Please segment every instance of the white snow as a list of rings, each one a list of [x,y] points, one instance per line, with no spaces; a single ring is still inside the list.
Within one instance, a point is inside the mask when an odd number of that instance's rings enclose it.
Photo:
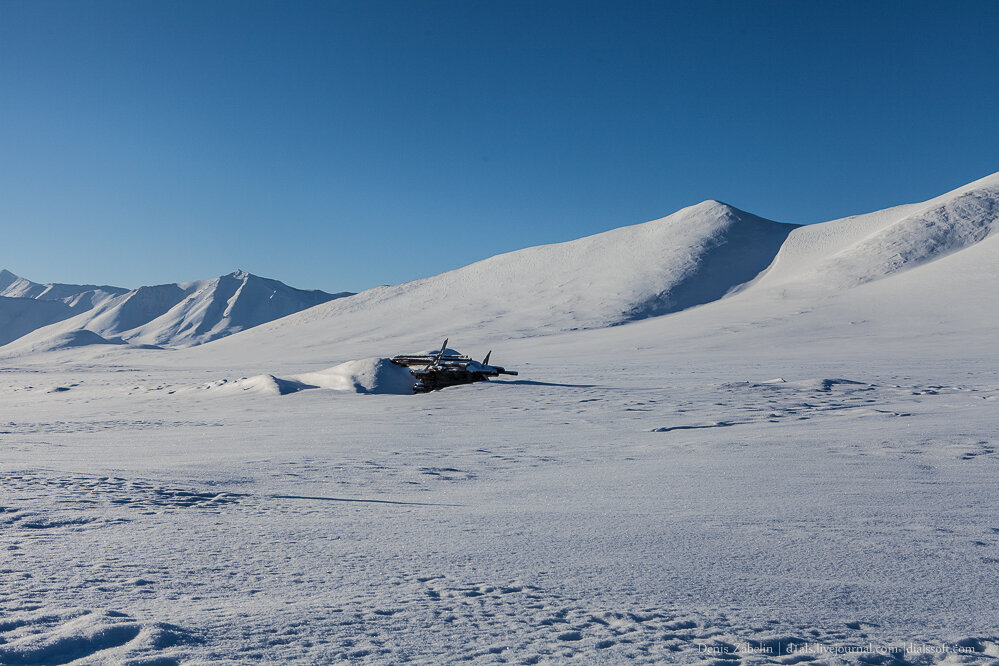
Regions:
[[[999,325],[999,234],[995,234],[998,174],[927,202],[791,230],[711,202],[660,220],[565,244],[504,255],[443,275],[334,301],[195,348],[161,350],[102,344],[9,355],[0,380],[0,663],[454,663],[773,663],[992,664],[999,656],[999,518],[999,382],[995,338]],[[419,395],[406,395],[407,375],[385,357],[438,346],[445,336],[460,350],[519,371],[521,375]],[[743,244],[755,245],[738,271],[725,271]]]
[[[293,380],[318,387],[341,391],[351,391],[359,393],[376,393],[409,395],[413,393],[414,378],[407,368],[394,364],[387,358],[370,358],[342,363],[326,370],[292,376]]]
[[[875,213],[799,228],[792,233],[778,254],[773,266],[759,282],[763,286],[786,289],[817,288],[832,291],[879,279],[939,259],[952,253],[972,246],[997,231],[999,178],[991,177],[977,181],[976,189],[963,188],[924,203],[898,207]]]
[[[369,394],[387,394],[412,395],[415,379],[407,368],[393,363],[387,358],[374,357],[365,359],[344,362],[328,369],[280,378],[270,374],[263,374],[232,381],[226,379],[211,381],[196,388],[231,394],[247,392],[269,395],[285,395],[308,389],[325,389],[336,391]]]

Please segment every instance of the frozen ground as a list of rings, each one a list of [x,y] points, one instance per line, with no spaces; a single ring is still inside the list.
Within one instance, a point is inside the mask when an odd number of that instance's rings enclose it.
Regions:
[[[490,340],[494,361],[522,373],[516,378],[419,395],[361,394],[343,389],[377,365],[341,362],[439,345],[392,319],[384,327],[401,332],[348,338],[341,322],[311,348],[303,342],[322,329],[323,313],[344,312],[348,298],[195,349],[171,351],[100,345],[6,358],[0,378],[0,664],[123,663],[441,663],[465,660],[514,663],[998,663],[999,653],[999,376],[993,335],[999,324],[999,259],[993,207],[949,199],[841,222],[841,237],[821,225],[793,230],[767,274],[732,296],[690,310],[610,328]],[[451,345],[480,358],[482,350],[452,336]],[[280,394],[282,380],[318,387]],[[368,327],[375,320],[362,312],[343,315]]]
[[[3,563],[0,584],[0,663],[62,663],[76,657],[88,660],[312,661],[435,662],[468,658],[512,662],[702,661],[707,647],[735,646],[743,663],[768,660],[745,645],[773,646],[773,658],[799,642],[827,648],[915,643],[972,646],[976,662],[999,659],[996,640],[999,557],[997,415],[999,380],[994,367],[932,363],[904,368],[870,359],[824,362],[676,360],[655,368],[626,357],[598,374],[582,362],[563,367],[535,357],[522,378],[410,397],[306,391],[284,396],[168,392],[204,379],[196,370],[62,368],[42,373],[13,368],[2,374],[5,412],[19,417],[0,425],[5,452],[0,493]]]

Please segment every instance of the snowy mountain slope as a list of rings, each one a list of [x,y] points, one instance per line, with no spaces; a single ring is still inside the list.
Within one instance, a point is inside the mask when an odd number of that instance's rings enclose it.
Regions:
[[[35,330],[3,348],[1,353],[9,355],[59,348],[57,342],[73,331],[88,330],[105,339],[121,339],[132,344],[157,345],[179,347],[201,344],[349,294],[331,294],[316,290],[301,290],[290,287],[278,281],[259,277],[243,271],[208,280],[143,287],[102,300],[97,306],[70,317]]]
[[[764,270],[795,226],[769,221],[715,201],[707,201],[652,222],[625,227],[570,242],[528,248],[494,257],[440,275],[395,286],[377,288],[265,326],[253,339],[265,345],[286,335],[293,336],[295,347],[329,346],[345,340],[372,340],[393,338],[410,341],[420,349],[450,334],[466,343],[482,340],[551,334],[569,330],[607,327],[687,308],[719,298]],[[255,343],[245,336],[232,347]]]
[[[73,315],[73,309],[68,305],[59,301],[42,301],[29,298],[17,298],[0,296],[0,345],[6,344],[36,329],[67,318]]]
[[[191,346],[220,338],[343,296],[348,293],[332,294],[316,290],[309,291],[292,288],[278,281],[259,277],[243,271],[236,271],[230,274],[209,280],[143,288],[127,294],[92,318],[85,327],[106,337],[121,336],[129,342],[173,346]]]
[[[46,301],[60,301],[78,311],[94,307],[113,297],[126,293],[128,289],[104,285],[79,285],[55,283],[45,284],[40,284],[18,276],[5,269],[0,269],[0,296],[32,299]]]
[[[109,286],[60,284],[61,283],[38,284],[4,269],[0,269],[0,345],[4,345],[40,328],[69,318],[76,314],[97,307],[122,294],[127,293],[126,289]]]
[[[999,173],[928,201],[795,229],[790,235],[771,267],[743,290],[722,301],[629,326],[532,342],[531,351],[544,357],[566,359],[591,357],[599,348],[618,348],[656,365],[665,355],[710,353],[718,358],[764,355],[777,345],[790,366],[808,359],[862,355],[896,355],[904,348],[912,359],[953,356],[978,357],[990,363],[994,356],[994,332],[999,329],[999,235],[996,231]],[[525,346],[515,340],[503,344],[508,353],[517,356]]]
[[[928,263],[976,244],[999,229],[999,172],[922,203],[900,206],[876,212],[799,228],[789,236],[770,269],[754,287],[799,290],[837,290],[875,280]]]
[[[980,307],[990,308],[999,289],[968,284],[966,264],[975,261],[983,285],[993,285],[989,264],[999,209],[999,173],[929,200],[805,227],[774,223],[711,200],[664,218],[565,243],[535,247],[498,256],[447,273],[401,285],[377,288],[273,321],[191,354],[220,363],[242,364],[264,358],[304,365],[423,349],[448,336],[470,352],[481,355],[492,342],[628,324],[620,340],[635,338],[635,345],[697,343],[709,336],[722,348],[729,342],[720,332],[739,332],[764,344],[776,325],[800,332],[801,340],[817,339],[809,327],[870,326],[877,321],[882,335],[909,334],[900,324],[929,316],[924,308],[928,289],[940,294],[938,321],[962,321],[980,328]],[[38,332],[42,337],[84,327],[105,337],[155,345],[191,346],[275,317],[273,299],[264,295],[270,287],[237,273],[212,281],[147,288],[123,296],[93,311]],[[38,340],[25,340],[27,346],[10,345],[2,351],[14,355],[37,347]],[[982,291],[977,305],[960,296],[970,289]],[[263,315],[252,311],[266,300]],[[617,339],[617,334],[584,339]],[[639,319],[662,319],[646,326]]]
[[[943,309],[977,308],[959,296],[967,288],[960,270],[941,275],[929,268],[944,259],[957,266],[964,260],[987,261],[988,253],[971,251],[995,233],[999,182],[998,173],[927,201],[804,227],[769,222],[716,202],[705,202],[656,221],[561,244],[536,247],[495,257],[445,274],[397,286],[378,288],[259,328],[198,352],[229,362],[262,357],[306,363],[309,358],[326,361],[423,348],[446,336],[475,354],[498,341],[630,323],[638,346],[713,337],[721,347],[728,343],[718,331],[737,330],[751,336],[759,321],[801,330],[800,314],[829,307],[836,317],[817,323],[824,315],[807,316],[808,326],[836,326],[856,320],[851,311],[864,312],[900,334],[897,323],[922,318],[923,281],[934,280],[948,295]],[[865,285],[895,280],[891,289],[863,289]],[[584,336],[584,339],[612,341],[617,334]],[[668,313],[648,326],[634,320]],[[894,323],[879,315],[879,309],[897,313]]]

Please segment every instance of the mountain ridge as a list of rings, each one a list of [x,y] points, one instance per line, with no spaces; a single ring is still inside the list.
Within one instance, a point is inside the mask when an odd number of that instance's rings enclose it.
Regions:
[[[73,340],[75,347],[81,341],[102,339],[117,340],[135,345],[181,347],[202,344],[349,294],[297,289],[275,280],[260,277],[239,269],[229,274],[210,279],[141,287],[131,290],[111,286],[44,284],[31,282],[4,269],[0,273],[0,343],[13,348],[6,351],[50,349],[52,340]],[[78,330],[89,331],[98,337],[67,335]]]

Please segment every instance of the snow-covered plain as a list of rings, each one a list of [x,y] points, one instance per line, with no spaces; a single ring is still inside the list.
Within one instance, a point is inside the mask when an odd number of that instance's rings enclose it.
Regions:
[[[0,379],[0,664],[79,663],[445,663],[463,660],[515,663],[996,663],[999,659],[999,372],[995,342],[999,321],[999,173],[928,202],[806,227],[782,226],[710,201],[661,220],[569,243],[503,255],[441,276],[345,298],[191,349],[140,349],[130,345],[85,345],[40,353],[8,352]],[[435,347],[446,334],[460,351],[521,371],[518,377],[413,396],[397,394],[395,377],[378,358]]]

